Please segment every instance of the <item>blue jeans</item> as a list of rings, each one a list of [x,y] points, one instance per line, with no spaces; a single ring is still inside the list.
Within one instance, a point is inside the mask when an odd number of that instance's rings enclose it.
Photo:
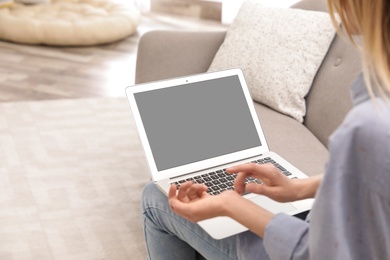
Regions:
[[[211,237],[201,228],[196,224],[185,219],[172,212],[169,206],[167,196],[162,193],[152,182],[145,186],[142,197],[142,212],[144,233],[147,249],[148,259],[152,260],[161,259],[175,259],[196,260],[196,250],[207,259],[250,259],[247,257],[256,255],[256,259],[268,259],[262,244],[261,238],[248,231],[241,234],[220,240],[216,240]]]

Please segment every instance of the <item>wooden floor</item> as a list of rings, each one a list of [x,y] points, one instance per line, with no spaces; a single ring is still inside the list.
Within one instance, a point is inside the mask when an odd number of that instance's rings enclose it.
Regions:
[[[135,65],[138,40],[145,32],[158,29],[179,30],[199,30],[203,31],[216,30],[225,30],[226,27],[216,22],[155,13],[150,13],[144,15],[135,35],[123,40],[108,45],[89,47],[80,47],[76,48],[24,45],[0,41],[0,102],[56,99],[94,97],[108,96],[112,97],[123,96],[125,87],[134,84]]]

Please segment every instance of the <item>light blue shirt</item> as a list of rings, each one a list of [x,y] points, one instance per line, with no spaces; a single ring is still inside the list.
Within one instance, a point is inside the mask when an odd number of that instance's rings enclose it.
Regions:
[[[329,159],[321,186],[316,195],[316,199],[310,215],[310,222],[303,221],[284,214],[277,214],[266,228],[264,242],[265,249],[271,259],[358,259],[390,259],[390,104],[380,98],[371,99],[366,89],[362,74],[352,86],[353,108],[329,140]]]

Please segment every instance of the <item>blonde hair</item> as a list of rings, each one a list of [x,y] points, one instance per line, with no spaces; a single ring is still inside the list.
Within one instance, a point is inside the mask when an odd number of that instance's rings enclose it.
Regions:
[[[374,90],[389,100],[390,86],[390,0],[327,0],[331,18],[339,34],[342,33],[338,25],[336,13],[339,15],[344,31],[354,45],[360,48],[363,58],[363,68],[366,84],[371,96],[374,96]],[[361,46],[353,38],[354,34],[359,34],[362,38]],[[371,82],[376,86],[374,87]]]

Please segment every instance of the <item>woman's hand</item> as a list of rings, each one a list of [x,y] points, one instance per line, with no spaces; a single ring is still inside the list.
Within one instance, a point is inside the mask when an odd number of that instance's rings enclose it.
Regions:
[[[190,182],[187,182],[182,184],[177,192],[176,185],[171,185],[168,196],[170,205],[172,210],[179,215],[193,222],[197,222],[202,220],[219,216],[227,216],[227,211],[226,204],[229,198],[238,197],[242,197],[234,191],[226,191],[217,196],[212,196],[207,193],[207,186],[199,184],[194,184]]]
[[[312,197],[313,198],[323,176],[317,177],[318,176],[305,179],[296,179],[292,180],[287,177],[281,172],[271,163],[259,165],[254,163],[248,163],[236,166],[227,169],[227,173],[238,173],[234,186],[236,191],[241,194],[246,190],[253,193],[264,195],[276,201],[283,202],[289,202]],[[260,180],[264,184],[249,183],[245,185],[245,179],[248,177],[252,177]]]
[[[236,192],[231,190],[225,191],[218,195],[214,196],[207,194],[207,187],[203,185],[186,182],[180,186],[178,192],[175,185],[172,185],[169,191],[169,203],[173,211],[179,215],[193,222],[196,222],[207,219],[220,216],[228,216],[245,226],[254,233],[262,237],[264,236],[264,231],[266,226],[271,221],[273,214],[259,206],[244,198]]]

